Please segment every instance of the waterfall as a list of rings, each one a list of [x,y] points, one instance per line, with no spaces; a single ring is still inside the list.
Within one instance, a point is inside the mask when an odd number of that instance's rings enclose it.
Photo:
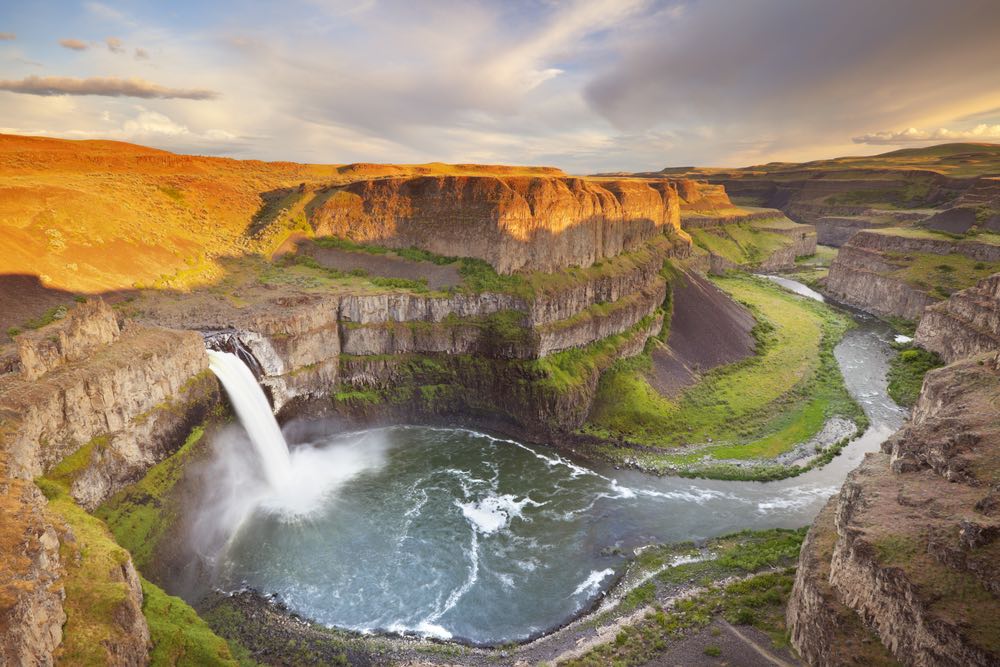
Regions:
[[[208,349],[209,367],[221,382],[262,463],[267,480],[272,488],[280,488],[290,477],[291,465],[288,447],[265,395],[249,367],[234,354]]]

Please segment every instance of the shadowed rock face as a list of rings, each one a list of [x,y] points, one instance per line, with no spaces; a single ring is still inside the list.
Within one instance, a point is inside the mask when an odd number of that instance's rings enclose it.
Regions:
[[[1000,660],[1000,642],[996,634],[996,620],[1000,615],[1000,579],[995,565],[1000,554],[1000,487],[997,482],[997,461],[1000,456],[1000,420],[995,409],[1000,396],[1000,355],[989,353],[963,360],[929,373],[910,422],[883,445],[883,453],[870,454],[848,478],[839,495],[816,521],[804,546],[788,612],[793,644],[811,665],[853,664],[838,648],[858,641],[868,627],[899,661],[915,665],[996,665]]]
[[[926,307],[939,302],[926,287],[925,291],[889,275],[900,267],[898,258],[913,253],[944,255],[962,255],[979,262],[1000,262],[1000,246],[978,242],[928,238],[918,238],[868,231],[859,231],[840,250],[830,269],[826,284],[826,291],[833,299],[881,316],[897,316],[914,320],[919,320]]]
[[[926,309],[917,330],[916,341],[920,346],[937,353],[947,362],[982,352],[1000,350],[1000,274],[995,274],[972,287],[955,293],[945,301]]]
[[[602,181],[557,177],[426,176],[409,178],[391,178],[353,183],[334,193],[312,213],[311,223],[318,234],[338,236],[400,248],[414,246],[447,256],[462,255],[487,260],[500,274],[522,270],[554,271],[572,265],[584,267],[634,248],[668,227],[679,229],[679,199],[675,185],[669,181]]]

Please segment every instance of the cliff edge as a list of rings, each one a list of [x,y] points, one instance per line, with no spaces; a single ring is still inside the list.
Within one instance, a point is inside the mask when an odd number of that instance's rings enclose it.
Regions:
[[[1000,633],[996,632],[1000,609],[1000,575],[995,567],[1000,557],[1000,426],[996,408],[1000,395],[1000,353],[983,353],[929,373],[910,422],[850,474],[841,491],[811,529],[801,557],[787,617],[794,646],[811,665],[877,664],[885,660],[871,644],[870,631],[900,663],[916,665],[1000,665]]]

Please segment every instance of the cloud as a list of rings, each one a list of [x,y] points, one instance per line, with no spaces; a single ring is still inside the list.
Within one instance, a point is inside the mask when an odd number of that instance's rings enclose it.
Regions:
[[[216,99],[219,93],[210,90],[196,89],[178,89],[161,86],[138,78],[96,77],[87,78],[30,76],[20,80],[0,80],[0,90],[41,96],[62,95],[92,95],[114,97],[127,97],[202,100]]]
[[[55,131],[48,129],[29,129],[14,127],[0,127],[0,132],[26,135],[51,136],[74,139],[110,139],[140,143],[151,146],[183,151],[219,153],[237,153],[245,148],[245,139],[230,131],[219,129],[197,131],[190,129],[188,125],[174,120],[162,113],[140,106],[134,106],[134,114],[126,117],[114,116],[105,110],[100,116],[102,127],[95,129],[74,129]]]
[[[109,6],[99,2],[87,2],[83,4],[87,11],[101,19],[108,21],[112,21],[120,23],[124,25],[134,25],[134,23],[123,13]]]
[[[0,41],[11,41],[16,40],[16,34],[11,32],[0,32]]]
[[[134,55],[135,59],[140,60],[148,60],[150,57],[148,53],[145,49],[139,48],[134,49]]]
[[[900,131],[886,131],[870,133],[853,138],[853,143],[877,145],[892,145],[905,143],[936,142],[983,141],[993,139],[1000,139],[1000,124],[980,124],[968,130],[952,130],[945,128],[939,128],[935,130],[921,130],[913,127]]]
[[[88,47],[87,43],[77,39],[66,38],[68,39],[60,39],[58,44],[63,47],[71,50],[80,51],[86,50]]]
[[[594,111],[624,132],[658,129],[691,129],[703,124],[717,130],[711,141],[696,141],[683,149],[701,162],[714,156],[732,157],[731,147],[751,136],[760,142],[761,157],[827,144],[842,145],[872,127],[924,127],[999,104],[1000,94],[995,75],[1000,68],[1000,40],[996,39],[996,0],[957,0],[953,5],[935,0],[909,0],[903,12],[895,4],[862,0],[799,0],[746,0],[734,3],[688,2],[681,13],[662,11],[615,34],[606,65],[596,67],[582,93]]]
[[[125,50],[122,42],[119,38],[113,37],[108,37],[105,41],[108,48],[111,52],[116,53],[121,53]]]

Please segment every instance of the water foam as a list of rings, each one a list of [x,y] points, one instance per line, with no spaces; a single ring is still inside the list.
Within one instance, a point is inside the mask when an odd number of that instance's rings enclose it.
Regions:
[[[518,502],[512,494],[497,495],[493,494],[478,501],[463,503],[455,501],[455,505],[460,508],[464,516],[477,531],[485,535],[493,534],[507,527],[514,518],[523,518],[523,509],[527,506],[541,506],[545,504],[536,502],[527,496]]]
[[[588,597],[597,593],[600,589],[601,583],[608,577],[614,575],[614,570],[609,568],[602,570],[594,570],[589,575],[574,591],[572,595],[574,596],[586,593]]]

